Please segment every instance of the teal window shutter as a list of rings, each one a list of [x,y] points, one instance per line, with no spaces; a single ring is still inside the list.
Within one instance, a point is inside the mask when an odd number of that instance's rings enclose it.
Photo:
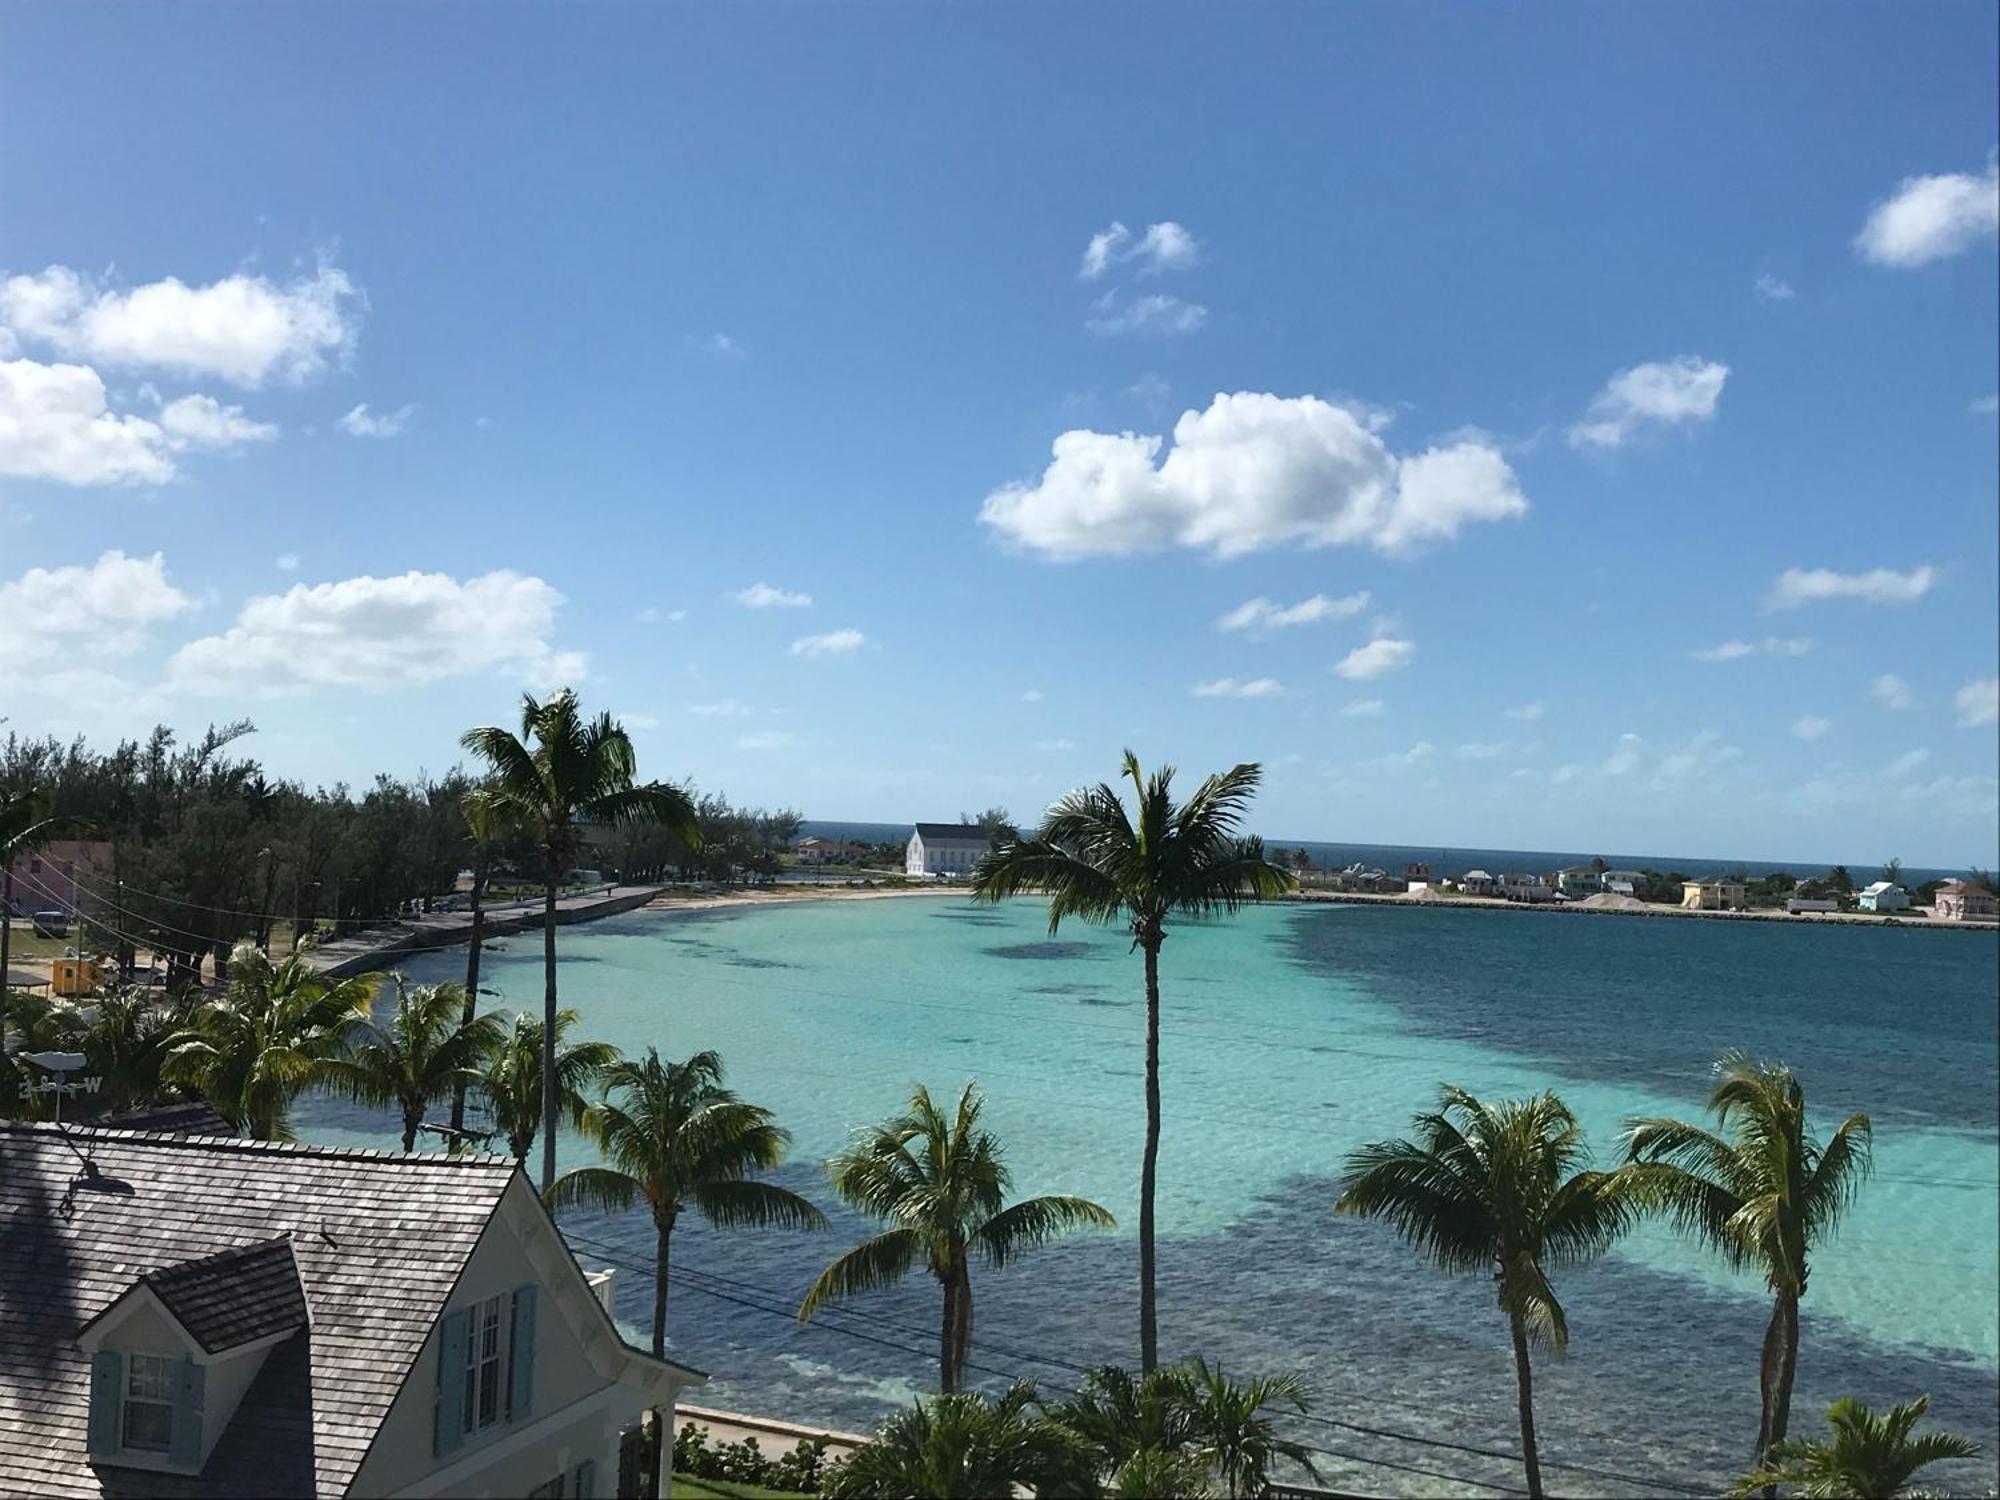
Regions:
[[[177,1465],[198,1466],[203,1458],[205,1369],[185,1356],[179,1363],[175,1383],[170,1458]]]
[[[112,1350],[98,1350],[91,1358],[91,1395],[88,1425],[88,1448],[93,1455],[113,1455],[120,1449],[124,1369],[124,1356]]]
[[[434,1422],[434,1453],[440,1456],[455,1451],[465,1436],[465,1413],[468,1360],[469,1320],[464,1311],[446,1314],[441,1324],[438,1345],[437,1405]]]
[[[595,1500],[595,1463],[589,1459],[577,1464],[573,1472],[572,1494],[575,1500]]]
[[[510,1388],[509,1412],[511,1420],[519,1420],[531,1414],[534,1382],[536,1287],[532,1282],[517,1289],[512,1297],[512,1324],[510,1342]]]

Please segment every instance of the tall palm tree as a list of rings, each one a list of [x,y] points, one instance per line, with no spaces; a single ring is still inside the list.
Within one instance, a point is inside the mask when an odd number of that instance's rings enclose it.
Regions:
[[[694,1208],[714,1227],[767,1226],[813,1229],[826,1227],[823,1215],[803,1197],[750,1175],[779,1165],[790,1137],[764,1108],[745,1103],[722,1085],[723,1065],[716,1052],[701,1052],[682,1063],[663,1063],[653,1048],[642,1059],[621,1061],[606,1070],[607,1100],[586,1112],[582,1131],[600,1147],[612,1165],[577,1169],[562,1175],[545,1196],[552,1209],[575,1203],[621,1211],[643,1201],[650,1211],[658,1238],[651,1349],[664,1357],[672,1233],[683,1210]]]
[[[635,753],[627,732],[606,713],[586,720],[572,691],[565,689],[544,703],[524,694],[519,736],[496,725],[472,729],[462,737],[462,746],[486,761],[490,774],[486,784],[467,793],[467,801],[500,826],[515,826],[531,835],[544,861],[544,1079],[554,1073],[557,1008],[556,907],[558,883],[576,859],[580,823],[658,822],[691,846],[700,842],[694,806],[685,791],[663,783],[637,784]],[[554,1180],[558,1090],[545,1084],[541,1189],[547,1192]]]
[[[90,1074],[99,1078],[98,1102],[109,1111],[121,1111],[156,1103],[163,1094],[162,1074],[167,1060],[192,1014],[193,1001],[182,999],[157,1000],[141,987],[116,990],[89,1003],[95,1018],[84,1024],[80,1008],[61,1000],[52,1003],[75,1020],[66,1042],[87,1054]]]
[[[1972,1458],[1981,1452],[1980,1445],[1952,1432],[1930,1432],[1912,1439],[1911,1431],[1927,1410],[1929,1397],[1921,1394],[1913,1402],[1893,1404],[1886,1413],[1877,1413],[1853,1397],[1836,1400],[1828,1407],[1829,1437],[1823,1440],[1782,1439],[1767,1451],[1758,1469],[1743,1477],[1734,1493],[1740,1497],[1780,1484],[1799,1486],[1806,1496],[1843,1500],[1889,1500],[1911,1492],[1910,1483],[1919,1470],[1935,1462]]]
[[[984,1100],[969,1082],[949,1117],[921,1085],[913,1092],[907,1112],[861,1133],[826,1165],[836,1195],[859,1211],[894,1226],[840,1256],[819,1275],[802,1302],[798,1318],[804,1323],[827,1301],[885,1287],[899,1281],[920,1258],[944,1291],[939,1352],[941,1391],[957,1391],[973,1328],[970,1261],[974,1255],[996,1268],[1074,1228],[1115,1228],[1113,1216],[1091,1200],[1070,1196],[1043,1196],[1005,1205],[1011,1178],[999,1140],[979,1125]]]
[[[484,939],[484,900],[492,869],[495,842],[503,832],[504,810],[488,800],[468,795],[462,799],[462,809],[471,843],[470,931],[467,955],[462,1017],[465,1024],[472,1024],[477,1011],[481,959]],[[454,1143],[464,1127],[465,1082],[454,1084],[450,1122]]]
[[[1262,776],[1257,764],[1243,764],[1204,780],[1189,800],[1177,806],[1172,797],[1173,767],[1161,767],[1148,777],[1128,749],[1121,768],[1133,791],[1136,819],[1109,783],[1072,791],[1053,805],[1032,837],[1007,841],[980,859],[973,876],[973,899],[990,902],[1025,892],[1047,893],[1051,935],[1071,916],[1098,924],[1124,921],[1143,956],[1146,1002],[1145,1098],[1147,1118],[1140,1187],[1140,1338],[1142,1371],[1158,1364],[1155,1276],[1155,1193],[1161,1118],[1159,1063],[1160,1006],[1159,957],[1169,920],[1235,911],[1244,903],[1278,895],[1294,887],[1294,878],[1266,859],[1261,839],[1237,832]]]
[[[880,1424],[874,1437],[834,1468],[823,1493],[838,1500],[904,1500],[910,1496],[934,1497],[938,1500],[982,1500],[1029,1491],[1040,1497],[1094,1495],[1087,1457],[1060,1425],[1036,1414],[1034,1387],[1019,1381],[998,1400],[975,1393],[946,1393],[924,1400]]]
[[[320,1082],[334,1093],[367,1105],[398,1107],[401,1116],[403,1152],[411,1152],[428,1107],[479,1076],[476,1066],[503,1035],[500,1021],[490,1014],[462,1020],[463,999],[459,985],[449,983],[412,987],[395,975],[396,1005],[386,1023],[369,1017],[353,1020],[346,1033],[344,1054],[330,1058],[322,1065]]]
[[[477,1089],[487,1102],[494,1130],[506,1138],[509,1154],[523,1166],[542,1125],[543,1115],[543,1022],[528,1013],[517,1013],[496,1037],[482,1061]],[[621,1059],[618,1048],[608,1043],[595,1041],[568,1042],[565,1035],[581,1020],[575,1009],[563,1009],[557,1013],[555,1075],[558,1116],[574,1128],[581,1128],[589,1103],[588,1094],[598,1087],[606,1070]]]
[[[232,1125],[252,1139],[292,1139],[288,1109],[298,1094],[325,1078],[327,1062],[340,1055],[349,1025],[367,1016],[373,993],[373,983],[361,977],[335,982],[316,972],[296,953],[275,967],[264,952],[247,941],[236,944],[230,958],[228,987],[223,995],[198,1005],[171,1046],[161,1074],[166,1082],[194,1089]]]
[[[1414,1116],[1415,1139],[1373,1143],[1350,1154],[1343,1169],[1347,1182],[1335,1206],[1336,1214],[1381,1217],[1426,1258],[1448,1273],[1493,1276],[1512,1339],[1525,1473],[1531,1497],[1543,1495],[1534,1423],[1530,1342],[1538,1342],[1558,1357],[1566,1351],[1568,1334],[1565,1313],[1548,1278],[1549,1267],[1578,1264],[1604,1251],[1629,1225],[1631,1214],[1618,1174],[1576,1169],[1587,1156],[1582,1129],[1566,1106],[1552,1093],[1490,1106],[1458,1087],[1445,1086],[1438,1111]]]
[[[1761,1270],[1774,1301],[1760,1363],[1761,1414],[1756,1456],[1786,1437],[1799,1342],[1798,1309],[1808,1284],[1808,1254],[1814,1242],[1834,1229],[1871,1169],[1872,1125],[1866,1114],[1851,1114],[1822,1145],[1808,1118],[1803,1090],[1791,1069],[1734,1052],[1721,1058],[1708,1104],[1720,1131],[1665,1118],[1634,1119],[1627,1130],[1628,1175],[1638,1202],[1715,1247],[1732,1268]]]

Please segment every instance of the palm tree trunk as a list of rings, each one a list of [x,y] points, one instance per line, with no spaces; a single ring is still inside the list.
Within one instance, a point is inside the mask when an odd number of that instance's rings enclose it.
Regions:
[[[1785,1439],[1788,1433],[1789,1411],[1797,1360],[1799,1338],[1797,1294],[1788,1292],[1780,1295],[1778,1301],[1781,1318],[1779,1362],[1771,1405],[1769,1443],[1775,1444]]]
[[[941,1277],[943,1293],[939,1356],[940,1366],[940,1391],[944,1394],[953,1394],[957,1389],[957,1373],[953,1356],[956,1327],[957,1286],[953,1277]]]
[[[1541,1500],[1543,1493],[1534,1423],[1531,1361],[1525,1327],[1519,1314],[1510,1314],[1510,1321],[1516,1368],[1519,1415],[1526,1480],[1531,1500]]]
[[[955,1381],[962,1382],[968,1355],[972,1324],[973,1301],[969,1283],[969,1271],[962,1266],[958,1274],[958,1294],[953,1333],[953,1358]]]
[[[4,1046],[6,1013],[4,1001],[8,982],[6,977],[10,963],[13,877],[11,858],[5,866],[4,875],[0,875],[0,1046]]]
[[[1142,1168],[1139,1234],[1140,1278],[1140,1332],[1142,1373],[1151,1373],[1158,1365],[1155,1276],[1155,1193],[1161,1117],[1159,1070],[1159,1004],[1158,959],[1160,937],[1143,938],[1147,1013],[1147,1034],[1145,1067],[1146,1131]]]
[[[1755,1454],[1759,1466],[1772,1440],[1773,1398],[1776,1390],[1783,1320],[1783,1298],[1775,1299],[1763,1343],[1760,1364],[1760,1423]],[[1766,1490],[1767,1495],[1776,1493],[1774,1487]]]
[[[670,1247],[671,1225],[658,1225],[657,1234],[656,1275],[654,1298],[652,1332],[652,1352],[656,1358],[665,1358],[665,1336],[670,1267]]]
[[[483,929],[483,898],[485,883],[484,861],[476,861],[471,899],[470,941],[467,960],[462,1025],[469,1027],[476,1018]],[[463,1130],[466,1089],[465,1081],[461,1079],[454,1084],[450,1124],[453,1131],[452,1143],[455,1149],[459,1139],[456,1133]]]
[[[422,1119],[424,1108],[422,1101],[418,1101],[413,1112],[410,1102],[406,1101],[402,1107],[403,1121],[403,1152],[407,1154],[413,1152],[419,1125]]]
[[[543,1159],[540,1191],[546,1195],[554,1181],[556,1166],[557,1091],[555,1082],[557,1026],[556,917],[556,873],[551,864],[545,882],[545,997],[541,1076],[542,1094]],[[659,1296],[664,1309],[664,1286]]]

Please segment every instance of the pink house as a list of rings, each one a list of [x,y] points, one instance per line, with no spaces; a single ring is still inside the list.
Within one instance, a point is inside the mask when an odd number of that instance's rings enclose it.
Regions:
[[[17,914],[59,910],[73,917],[83,899],[109,882],[113,850],[108,842],[69,840],[52,842],[36,852],[16,859],[10,871],[11,905]]]
[[[1936,890],[1933,906],[1935,918],[1942,920],[1975,921],[2000,921],[2000,898],[1982,887],[1960,879],[1942,882]]]

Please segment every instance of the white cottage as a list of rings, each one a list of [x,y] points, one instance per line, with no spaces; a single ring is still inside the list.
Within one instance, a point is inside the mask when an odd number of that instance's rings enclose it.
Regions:
[[[628,1345],[522,1173],[507,1159],[345,1150],[95,1128],[0,1122],[0,1431],[0,1493],[85,1497],[330,1496],[607,1497],[621,1493],[621,1451],[649,1408],[671,1412],[678,1392],[705,1377]]]
[[[977,825],[920,822],[915,825],[906,848],[906,874],[939,877],[968,877],[975,864],[990,848],[986,830]]]

